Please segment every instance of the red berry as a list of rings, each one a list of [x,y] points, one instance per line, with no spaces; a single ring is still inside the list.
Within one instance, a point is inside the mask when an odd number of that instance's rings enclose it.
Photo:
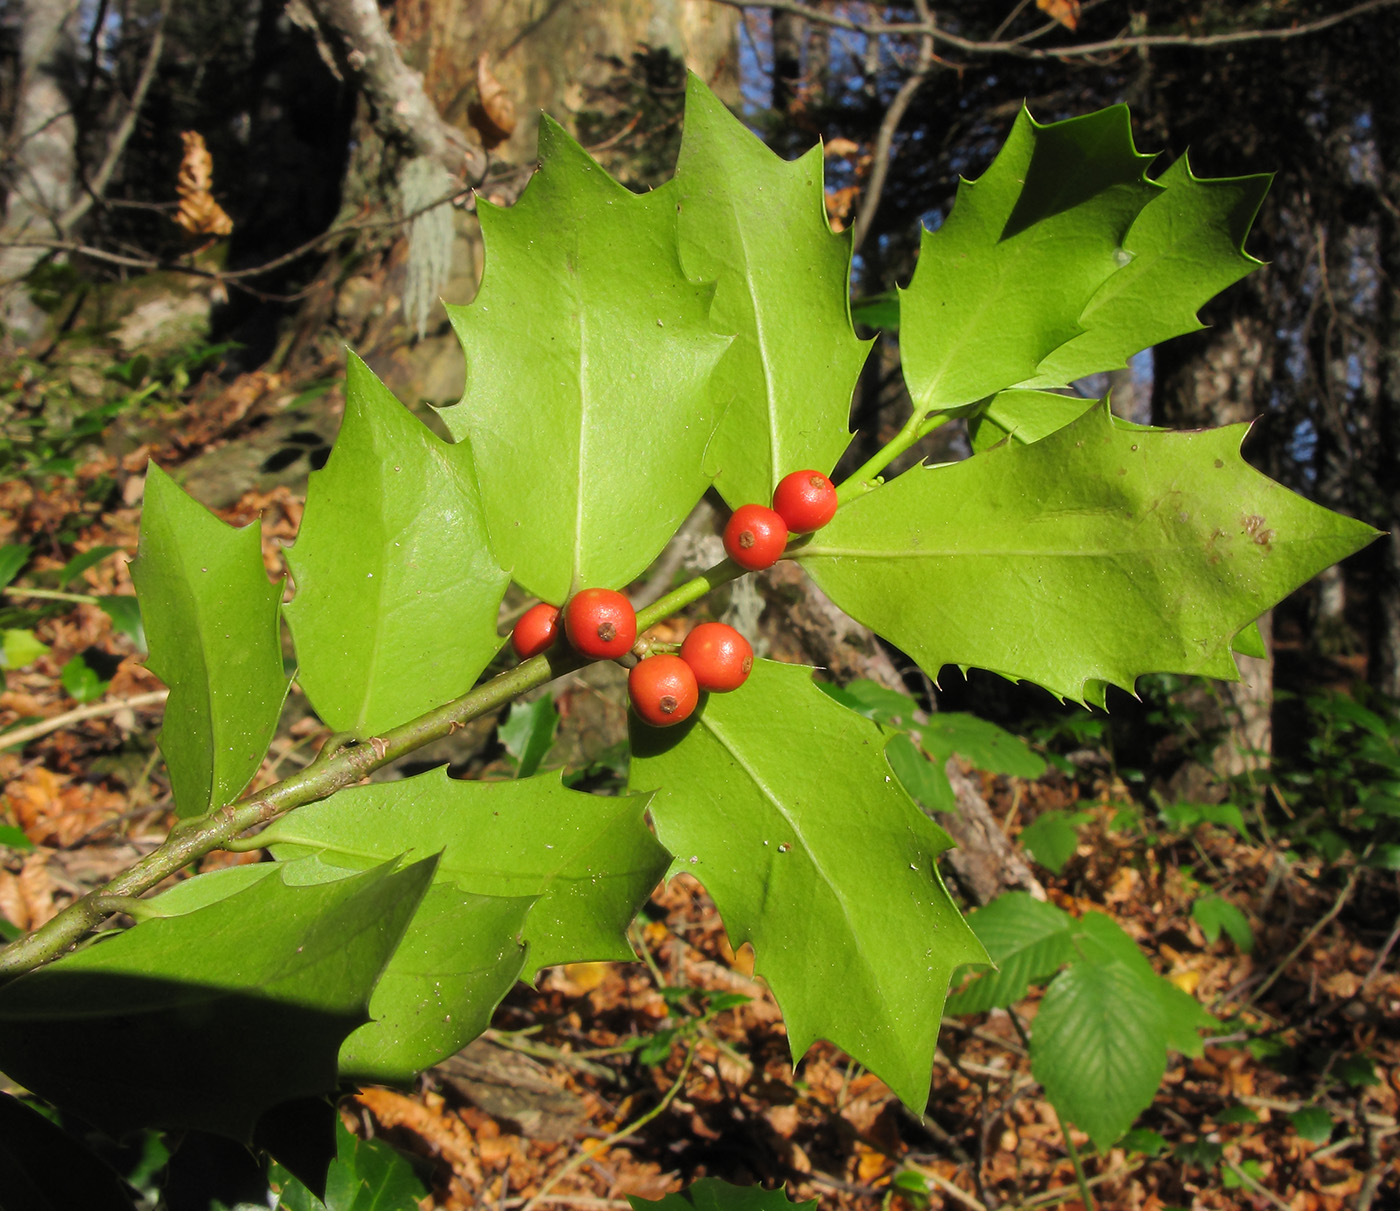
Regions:
[[[640,661],[629,673],[628,688],[633,708],[641,719],[652,726],[663,727],[678,723],[689,717],[698,703],[699,691],[695,674],[685,660],[672,654],[658,654]]]
[[[707,691],[724,692],[735,690],[747,679],[753,665],[753,652],[750,644],[737,630],[722,623],[708,622],[697,625],[686,635],[680,650],[681,657],[690,667],[700,688]]]
[[[788,540],[787,528],[781,516],[772,510],[758,504],[746,504],[734,511],[725,527],[723,539],[726,552],[733,561],[748,570],[761,570],[774,564],[782,554]]]
[[[628,652],[635,642],[637,629],[635,612],[626,597],[617,591],[590,587],[576,593],[565,606],[565,629],[569,640],[575,649],[584,655],[599,659],[613,659]]]
[[[511,643],[518,657],[523,660],[542,653],[552,646],[558,634],[557,623],[560,611],[557,607],[541,602],[528,609],[518,621],[511,635]]]
[[[773,508],[783,519],[788,529],[794,533],[807,533],[820,529],[830,521],[837,508],[836,488],[824,474],[814,470],[801,470],[785,476],[778,485],[773,495]]]

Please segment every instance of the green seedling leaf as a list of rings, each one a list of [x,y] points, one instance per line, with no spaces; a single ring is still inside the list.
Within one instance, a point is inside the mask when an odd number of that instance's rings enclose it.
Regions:
[[[66,589],[81,578],[84,572],[100,563],[109,556],[118,552],[119,548],[112,546],[96,546],[73,557],[61,570],[58,575],[59,588]]]
[[[147,641],[137,599],[133,596],[107,595],[97,598],[98,605],[109,617],[114,631],[127,637],[138,651],[144,654],[147,650]]]
[[[560,604],[576,587],[622,587],[649,566],[708,486],[704,456],[720,411],[707,386],[711,372],[730,342],[708,322],[711,287],[687,279],[678,255],[674,199],[661,191],[638,197],[611,179],[557,124],[545,117],[539,135],[540,168],[518,202],[508,209],[477,204],[488,258],[481,288],[472,305],[447,309],[468,361],[463,402],[441,410],[451,432],[474,447],[493,551],[519,584],[541,599]]]
[[[134,1211],[134,1205],[118,1176],[84,1145],[34,1109],[7,1094],[0,1094],[0,1207],[28,1211]]]
[[[384,1140],[361,1140],[352,1135],[337,1116],[335,1124],[336,1154],[327,1171],[324,1201],[318,1198],[283,1166],[275,1162],[270,1168],[268,1178],[272,1191],[278,1195],[277,1211],[415,1211],[428,1192],[416,1175],[410,1162]]]
[[[1330,1140],[1334,1127],[1334,1122],[1328,1111],[1316,1106],[1308,1106],[1288,1115],[1289,1120],[1298,1136],[1309,1142],[1321,1145]]]
[[[1220,1176],[1223,1189],[1258,1188],[1261,1180],[1266,1174],[1260,1162],[1253,1160],[1243,1160],[1238,1166],[1228,1161],[1225,1169]]]
[[[37,639],[33,631],[25,629],[6,629],[3,633],[3,648],[0,648],[4,667],[14,669],[26,667],[48,653],[50,648]]]
[[[1200,926],[1208,941],[1213,944],[1217,941],[1223,929],[1243,954],[1252,953],[1254,937],[1247,918],[1235,905],[1217,895],[1209,895],[1197,899],[1193,904],[1191,916]]]
[[[553,744],[560,717],[552,698],[546,695],[527,703],[516,701],[511,704],[507,719],[499,725],[498,730],[502,744],[517,763],[516,777],[528,778],[537,772],[541,762]]]
[[[1313,505],[1248,467],[1238,455],[1244,426],[1196,432],[1123,432],[1103,409],[1093,409],[1071,425],[1032,445],[1009,443],[958,464],[915,468],[843,506],[830,524],[795,554],[836,604],[914,657],[932,677],[946,664],[973,665],[1034,682],[1075,701],[1101,697],[1103,682],[1129,688],[1145,672],[1171,671],[1237,679],[1230,640],[1274,602],[1325,566],[1368,543],[1377,533],[1370,527]]]
[[[1036,861],[1058,876],[1075,853],[1078,843],[1077,826],[1086,822],[1092,818],[1089,813],[1051,810],[1042,813],[1021,831],[1020,839]]]
[[[769,151],[692,72],[688,80],[684,129],[674,181],[660,190],[678,208],[681,260],[690,278],[717,283],[710,317],[717,330],[738,334],[716,369],[711,388],[723,414],[708,455],[717,488],[732,508],[753,501],[768,502],[778,481],[790,471],[809,468],[830,472],[850,441],[848,422],[852,393],[871,344],[855,337],[846,300],[851,253],[851,235],[832,233],[825,213],[823,152],[819,145],[791,163]]]
[[[1257,1113],[1245,1106],[1228,1106],[1215,1116],[1217,1123],[1224,1125],[1255,1124],[1260,1121]]]
[[[143,1125],[208,1130],[248,1142],[259,1115],[278,1103],[335,1090],[337,1054],[347,1033],[367,1020],[370,994],[432,878],[434,862],[429,859],[395,872],[390,863],[336,882],[294,887],[272,877],[189,914],[147,921],[98,945],[74,953],[0,987],[0,1068],[40,1095],[114,1133]],[[245,1061],[210,1065],[211,1048]]]
[[[160,743],[170,774],[178,814],[194,816],[233,800],[254,775],[272,737],[287,689],[279,632],[280,584],[269,584],[262,561],[258,522],[239,530],[220,522],[178,488],[166,473],[152,463],[148,472],[138,555],[131,568],[150,645],[149,668],[171,688]]]
[[[1162,1040],[1164,1025],[1159,1001],[1123,963],[1111,962],[1073,962],[1051,982],[1042,1001],[1031,1033],[1032,1072],[1059,1113],[1085,1131],[1101,1152],[1113,1144],[1151,1102],[1165,1073],[1166,1055]]]
[[[1216,804],[1183,802],[1162,807],[1160,814],[1163,821],[1171,830],[1188,831],[1203,823],[1232,829],[1247,840],[1249,834],[1239,806],[1228,802]]]
[[[22,829],[8,825],[0,825],[0,845],[22,852],[30,852],[34,847],[33,843]]]
[[[1158,1132],[1145,1128],[1134,1128],[1126,1133],[1118,1143],[1125,1151],[1139,1153],[1152,1157],[1159,1156],[1168,1150],[1169,1146],[1166,1140]]]
[[[300,661],[298,679],[321,717],[331,728],[364,737],[388,730],[468,691],[501,644],[496,631],[497,611],[508,580],[488,549],[470,445],[443,442],[396,400],[357,356],[348,363],[344,422],[326,467],[311,474],[304,519],[296,542],[287,555],[297,594],[286,610]]]
[[[823,681],[815,681],[816,686],[834,700],[881,724],[903,726],[912,726],[917,704],[911,697],[889,689],[872,680],[856,679],[843,688]]]
[[[1219,1162],[1223,1153],[1223,1145],[1204,1139],[1200,1139],[1176,1146],[1173,1154],[1184,1166],[1197,1167],[1208,1170],[1214,1168]]]
[[[660,840],[676,857],[675,868],[697,876],[714,898],[733,945],[752,942],[757,965],[782,1007],[793,1056],[799,1059],[819,1036],[827,1038],[881,1076],[907,1105],[921,1111],[926,1102],[937,1028],[951,973],[961,963],[986,962],[985,952],[959,915],[938,875],[937,858],[952,843],[910,800],[883,757],[885,738],[877,725],[836,704],[811,682],[811,669],[759,660],[741,693],[712,695],[687,723],[661,731],[634,724],[630,784],[633,790],[657,790],[651,809]]]
[[[1371,1059],[1363,1055],[1350,1055],[1339,1060],[1333,1070],[1351,1088],[1356,1089],[1379,1085],[1381,1080]]]
[[[971,714],[956,712],[939,712],[918,730],[923,748],[938,761],[943,762],[955,754],[965,759],[977,769],[1024,778],[1039,778],[1045,771],[1045,762],[1021,740],[994,724]]]
[[[80,703],[86,704],[103,696],[109,683],[103,680],[85,661],[81,655],[76,655],[63,665],[60,676],[61,683],[66,693]]]
[[[28,544],[0,544],[0,589],[9,586],[28,561],[33,548]]]
[[[969,915],[968,923],[999,970],[978,975],[949,998],[947,1008],[949,1013],[966,1014],[981,1013],[993,1008],[1007,1008],[1024,998],[1031,984],[1048,978],[1075,955],[1072,942],[1074,921],[1064,912],[1023,892],[1009,892]]]
[[[701,1178],[679,1192],[666,1195],[655,1201],[628,1195],[633,1211],[647,1211],[654,1208],[658,1211],[798,1211],[814,1211],[818,1204],[816,1199],[795,1204],[786,1197],[783,1189],[767,1190],[757,1186],[737,1186],[715,1178]]]
[[[403,852],[420,856],[440,852],[437,880],[477,896],[537,899],[525,920],[523,935],[530,947],[529,972],[562,962],[635,959],[625,929],[664,873],[670,859],[643,822],[646,796],[599,797],[564,789],[557,772],[511,782],[487,783],[450,779],[442,768],[412,778],[351,788],[276,820],[259,838],[282,860],[315,854],[333,866],[359,869]]]
[[[940,762],[932,761],[921,753],[907,736],[901,733],[893,736],[886,745],[885,756],[904,788],[912,798],[928,811],[956,812],[957,808],[956,797]]]
[[[1082,117],[1042,126],[1023,110],[996,160],[976,182],[961,181],[952,213],[936,232],[923,232],[919,260],[909,288],[900,291],[900,343],[905,375],[917,415],[950,409],[1034,379],[1043,360],[1084,331],[1078,319],[1102,286],[1131,260],[1122,243],[1142,208],[1162,189],[1144,178],[1151,158],[1134,150],[1127,108],[1118,106]]]
[[[1184,155],[1154,180],[1160,190],[1136,215],[1115,258],[1124,264],[1102,284],[1078,317],[1082,332],[1058,348],[1037,367],[1031,386],[1061,386],[1094,373],[1121,368],[1138,351],[1204,327],[1196,313],[1207,301],[1260,266],[1260,262],[1243,251],[1243,243],[1272,179],[1268,174],[1237,178],[1197,179]]]

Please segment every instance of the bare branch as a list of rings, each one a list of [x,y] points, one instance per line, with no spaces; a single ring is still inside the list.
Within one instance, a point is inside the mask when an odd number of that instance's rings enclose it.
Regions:
[[[1033,60],[1067,60],[1126,50],[1159,47],[1219,47],[1259,41],[1283,41],[1307,36],[1369,13],[1396,6],[1400,0],[1366,0],[1338,13],[1288,27],[1241,30],[1209,35],[1165,34],[1127,35],[1101,41],[1046,48],[1028,47],[1023,39],[978,41],[947,32],[931,21],[897,22],[861,22],[790,0],[766,0],[761,5],[751,0],[714,0],[720,4],[741,9],[760,7],[798,14],[811,21],[872,36],[926,36],[968,55],[1001,55]],[[1034,36],[1059,28],[1050,23]]]

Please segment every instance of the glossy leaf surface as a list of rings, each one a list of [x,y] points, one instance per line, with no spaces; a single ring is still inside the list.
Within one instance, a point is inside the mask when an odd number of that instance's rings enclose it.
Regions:
[[[1098,696],[1103,682],[1130,688],[1141,673],[1171,671],[1234,679],[1237,674],[1230,641],[1262,612],[1321,569],[1365,545],[1376,534],[1369,526],[1311,504],[1250,468],[1238,454],[1244,426],[1193,432],[1123,431],[1099,408],[1031,446],[1008,443],[959,464],[917,468],[851,502],[799,554],[800,561],[838,605],[914,657],[932,677],[946,664],[974,666],[1033,681],[1076,702]]]
[[[197,815],[233,800],[255,774],[274,732],[289,681],[284,673],[279,627],[281,586],[268,582],[261,555],[259,523],[238,530],[223,523],[185,494],[166,473],[152,463],[147,474],[138,556],[131,566],[150,651],[148,666],[171,690],[159,743],[168,768],[179,815]]]
[[[396,400],[360,359],[352,355],[348,366],[344,421],[327,465],[311,475],[302,527],[288,556],[297,594],[286,610],[300,661],[299,680],[322,719],[334,729],[363,737],[385,731],[467,691],[500,645],[496,630],[497,610],[508,580],[488,549],[470,445],[443,442]]]
[[[829,473],[850,441],[848,422],[853,390],[870,345],[855,336],[846,304],[851,235],[832,233],[826,217],[823,189],[823,153],[819,145],[794,162],[784,161],[751,134],[696,75],[689,75],[683,136],[674,181],[659,191],[679,209],[682,264],[691,278],[717,283],[710,319],[719,331],[736,333],[711,382],[723,416],[707,457],[718,489],[732,508],[752,501],[767,504],[778,481],[789,472],[810,467]]]
[[[507,210],[478,203],[487,261],[481,289],[471,306],[447,308],[467,357],[467,385],[462,401],[441,411],[450,431],[475,449],[492,548],[517,582],[537,597],[558,603],[582,586],[620,588],[646,568],[709,486],[703,458],[719,415],[708,386],[709,375],[731,341],[710,326],[709,307],[713,286],[693,284],[683,273],[678,255],[675,204],[658,193],[636,196],[608,176],[557,124],[545,117],[539,130],[540,169],[518,202]]]
[[[984,951],[959,915],[939,877],[936,858],[951,844],[945,833],[919,811],[889,770],[880,727],[834,702],[814,685],[809,668],[758,661],[742,692],[711,695],[689,722],[666,730],[633,727],[632,789],[657,791],[651,811],[662,843],[676,855],[676,867],[694,874],[714,897],[732,944],[753,943],[757,970],[768,980],[783,1011],[793,1057],[799,1059],[819,1036],[829,1039],[880,1075],[908,1106],[923,1110],[939,1020],[953,967],[982,960]]]

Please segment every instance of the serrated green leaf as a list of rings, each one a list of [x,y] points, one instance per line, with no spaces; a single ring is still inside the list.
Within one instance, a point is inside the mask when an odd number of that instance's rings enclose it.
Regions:
[[[1037,1012],[1030,1039],[1032,1072],[1059,1113],[1086,1132],[1100,1151],[1108,1149],[1132,1124],[1137,1115],[1151,1103],[1166,1069],[1162,1011],[1156,998],[1124,964],[1112,961],[1072,963],[1051,982]]]
[[[1119,1143],[1125,1151],[1141,1153],[1151,1157],[1159,1156],[1169,1148],[1168,1142],[1158,1133],[1146,1128],[1134,1128],[1123,1136]]]
[[[891,737],[885,748],[885,755],[891,767],[910,796],[928,811],[956,812],[957,801],[941,762],[931,761],[919,751],[907,735],[900,733]]]
[[[433,876],[432,859],[395,872],[388,864],[336,882],[294,887],[271,877],[187,915],[154,919],[0,987],[0,1068],[40,1095],[114,1132],[147,1125],[208,1130],[247,1141],[261,1112],[281,1102],[335,1090],[337,1054],[346,1035],[366,1020],[371,992]],[[210,1065],[211,1049],[244,1060]]]
[[[681,1191],[666,1195],[658,1200],[649,1200],[633,1195],[627,1196],[634,1211],[646,1211],[655,1207],[659,1211],[798,1211],[813,1211],[817,1205],[817,1199],[796,1203],[786,1197],[783,1189],[767,1190],[757,1186],[737,1186],[715,1178],[700,1178]]]
[[[1216,1019],[1191,996],[1155,972],[1135,941],[1111,918],[1102,913],[1088,912],[1074,926],[1074,946],[1088,961],[1117,962],[1139,980],[1145,990],[1156,999],[1162,1014],[1163,1041],[1166,1047],[1192,1057],[1203,1055],[1204,1045],[1197,1031],[1217,1025]]]
[[[28,561],[33,548],[28,544],[5,544],[0,547],[0,589],[8,586],[20,572]]]
[[[1060,909],[1020,891],[1003,894],[968,916],[968,923],[999,970],[980,974],[948,999],[947,1009],[949,1013],[968,1014],[985,1012],[992,1008],[1007,1008],[1023,999],[1031,983],[1046,979],[1074,956],[1071,918]]]
[[[1045,762],[1020,739],[994,724],[969,713],[955,712],[939,712],[918,730],[922,746],[931,756],[943,762],[956,753],[978,769],[1023,778],[1037,778],[1045,772]]]
[[[405,722],[468,691],[501,644],[496,631],[497,610],[509,578],[488,549],[470,445],[443,442],[401,405],[358,357],[351,355],[347,369],[345,415],[327,466],[311,475],[304,518],[295,545],[286,553],[297,591],[286,611],[300,660],[298,679],[322,719],[335,730],[366,737]]]
[[[996,160],[976,182],[961,181],[952,213],[937,232],[923,232],[919,260],[910,286],[900,291],[900,343],[905,375],[917,415],[953,408],[1031,380],[1048,355],[1083,332],[1078,320],[1102,285],[1132,259],[1121,245],[1139,212],[1162,188],[1145,180],[1146,164],[1154,157],[1135,152],[1126,106],[1118,106],[1085,116],[1042,126],[1023,110]]]
[[[1298,1135],[1309,1142],[1316,1144],[1326,1143],[1330,1138],[1334,1128],[1334,1122],[1330,1114],[1319,1106],[1307,1106],[1289,1114],[1289,1120]]]
[[[259,522],[237,530],[218,520],[180,490],[165,472],[152,463],[147,474],[138,555],[130,567],[151,649],[147,665],[171,690],[159,743],[168,767],[179,815],[197,815],[233,800],[255,774],[274,732],[288,684],[283,668],[279,626],[281,585],[269,583],[262,563]]]
[[[1042,813],[1022,830],[1019,839],[1038,863],[1058,875],[1075,853],[1078,843],[1077,825],[1084,823],[1091,817],[1086,813],[1080,812],[1073,813],[1051,810]]]
[[[910,654],[934,677],[945,664],[973,665],[1038,683],[1059,695],[1082,702],[1096,681],[1131,689],[1138,675],[1158,670],[1238,678],[1230,640],[1261,613],[1316,572],[1373,540],[1376,530],[1305,501],[1247,466],[1238,454],[1244,426],[1193,432],[1125,432],[1100,408],[1031,446],[1009,443],[955,465],[913,468],[890,483],[851,501],[796,556],[838,606]]]
[[[279,1195],[277,1211],[416,1211],[427,1192],[408,1160],[384,1140],[360,1140],[349,1132],[337,1115],[335,1123],[336,1155],[326,1173],[326,1200],[319,1199],[285,1168],[276,1162],[270,1167],[268,1179],[274,1193]]]
[[[1185,831],[1193,828],[1202,823],[1233,829],[1247,839],[1249,835],[1239,806],[1232,803],[1203,803],[1181,802],[1162,807],[1160,811],[1161,818],[1168,827]]]
[[[560,717],[551,697],[544,695],[528,703],[517,701],[511,704],[508,716],[498,727],[501,743],[515,760],[517,777],[528,778],[538,771],[539,765],[553,744]]]
[[[795,162],[786,162],[765,147],[692,72],[688,81],[683,135],[674,181],[657,192],[678,206],[682,264],[690,278],[717,283],[710,317],[717,330],[737,334],[715,371],[711,386],[723,414],[707,457],[718,490],[732,507],[755,501],[767,503],[779,479],[793,470],[812,468],[829,473],[851,440],[848,424],[852,393],[871,344],[855,336],[847,304],[851,235],[831,232],[824,205],[822,148],[816,147]]]
[[[39,640],[31,629],[5,629],[3,633],[3,646],[0,653],[3,657],[3,667],[15,669],[25,667],[48,653],[50,648]]]
[[[1200,926],[1208,941],[1212,944],[1217,941],[1223,929],[1242,953],[1252,953],[1254,938],[1247,917],[1234,905],[1216,894],[1197,898],[1193,904],[1191,912],[1192,917]]]
[[[563,788],[557,772],[511,782],[487,783],[452,779],[440,768],[415,777],[351,788],[276,820],[259,838],[282,860],[315,854],[333,866],[360,868],[401,853],[441,855],[437,878],[464,892],[487,897],[538,898],[525,920],[523,935],[530,948],[529,971],[567,961],[634,959],[625,929],[664,873],[670,858],[643,823],[646,796],[597,797]]]
[[[1082,332],[1055,350],[1039,366],[1029,386],[1062,386],[1090,374],[1121,368],[1136,352],[1203,327],[1196,314],[1207,301],[1260,266],[1260,262],[1243,251],[1243,243],[1272,178],[1268,175],[1215,179],[1197,179],[1184,155],[1154,180],[1161,190],[1136,216],[1121,245],[1128,262],[1106,279],[1078,317]]]
[[[647,567],[708,487],[704,455],[719,415],[707,381],[731,339],[717,334],[707,319],[713,287],[689,282],[678,259],[675,206],[659,193],[637,196],[615,182],[547,116],[539,134],[540,168],[518,202],[507,210],[478,203],[487,261],[481,289],[471,306],[447,308],[467,358],[467,383],[463,400],[440,413],[453,434],[473,444],[493,551],[520,585],[548,602],[561,603],[576,587],[622,587]]]
[[[927,1095],[937,1028],[952,969],[962,963],[985,962],[985,952],[958,913],[937,872],[937,857],[952,843],[910,800],[883,758],[884,737],[878,726],[835,703],[813,684],[810,669],[759,660],[741,692],[711,696],[687,723],[663,730],[634,725],[630,784],[634,790],[657,790],[651,811],[661,841],[677,856],[676,866],[695,875],[713,896],[733,945],[753,943],[757,970],[767,979],[782,1009],[794,1058],[800,1058],[819,1036],[829,1039],[878,1074],[908,1106],[922,1111]]]

